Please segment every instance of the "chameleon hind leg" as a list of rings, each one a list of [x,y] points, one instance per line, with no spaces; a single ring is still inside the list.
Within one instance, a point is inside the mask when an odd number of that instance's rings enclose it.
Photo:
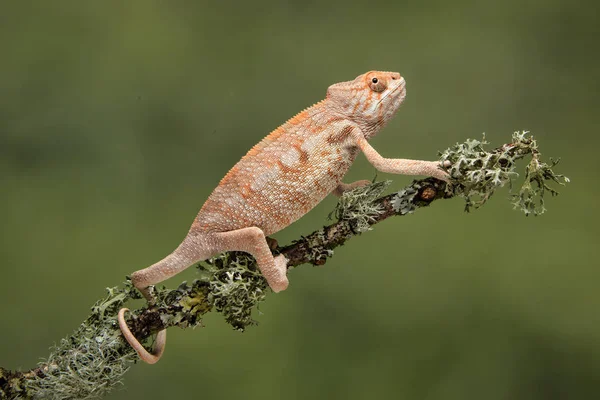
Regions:
[[[215,238],[219,243],[221,247],[221,251],[242,251],[251,254],[256,260],[258,268],[273,291],[278,292],[285,290],[288,286],[289,282],[287,276],[287,260],[283,255],[273,256],[266,238],[262,230],[257,227],[250,227],[237,230],[215,234]]]
[[[225,251],[241,251],[249,253],[256,259],[258,268],[274,292],[278,292],[286,289],[288,285],[287,272],[287,259],[282,255],[273,257],[263,231],[256,227],[249,227],[232,231],[198,235],[189,234],[181,245],[169,256],[150,267],[134,272],[131,277],[133,283],[149,302],[153,302],[149,287],[171,277],[198,262]],[[132,333],[125,320],[125,313],[129,310],[123,307],[118,314],[118,322],[123,335],[129,344],[133,347],[144,362],[154,364],[162,357],[166,343],[166,330],[161,330],[157,335],[153,352],[148,352]]]
[[[194,264],[210,257],[216,253],[212,249],[210,236],[201,234],[191,230],[183,241],[176,250],[162,260],[148,267],[130,274],[132,283],[144,296],[151,305],[154,300],[150,291],[150,287],[159,283],[173,276]],[[157,333],[153,352],[148,352],[132,333],[125,320],[125,313],[129,310],[123,307],[119,312],[117,317],[120,329],[125,339],[136,351],[141,359],[145,362],[151,364],[158,362],[162,355],[166,344],[166,330],[162,330]]]

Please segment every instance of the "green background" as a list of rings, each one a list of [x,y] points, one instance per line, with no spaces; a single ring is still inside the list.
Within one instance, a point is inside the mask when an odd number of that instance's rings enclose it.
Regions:
[[[259,326],[235,333],[218,314],[206,316],[204,329],[170,331],[166,355],[156,366],[136,364],[126,376],[125,386],[109,398],[314,399],[596,399],[600,390],[600,322],[598,197],[599,99],[598,1],[327,1],[75,1],[4,2],[0,16],[0,325],[0,366],[31,369],[52,344],[75,329],[107,287],[121,283],[126,275],[165,256],[180,242],[205,198],[231,166],[260,138],[303,108],[323,98],[328,84],[351,79],[370,69],[399,71],[407,80],[407,99],[398,115],[372,143],[384,156],[431,159],[443,148],[485,132],[494,146],[508,141],[513,130],[529,129],[536,135],[545,155],[563,157],[559,169],[573,180],[558,197],[547,200],[548,214],[527,218],[510,207],[505,189],[481,210],[465,215],[461,199],[442,202],[408,217],[389,220],[345,246],[322,268],[301,267],[290,273],[291,287],[262,304]],[[284,244],[323,225],[336,200],[329,198],[311,213],[275,237]],[[361,155],[346,180],[372,179],[376,172]],[[193,267],[166,283],[171,286],[195,277]],[[394,178],[393,189],[407,184],[411,178],[379,174],[379,178]]]

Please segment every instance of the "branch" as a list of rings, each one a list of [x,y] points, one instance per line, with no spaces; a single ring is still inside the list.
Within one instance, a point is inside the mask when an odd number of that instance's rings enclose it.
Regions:
[[[441,153],[441,160],[449,162],[448,172],[452,178],[451,184],[432,178],[417,180],[398,192],[382,196],[390,181],[376,182],[343,195],[330,217],[334,217],[337,221],[293,242],[289,245],[280,247],[271,239],[273,253],[286,255],[289,269],[304,264],[323,265],[332,254],[335,248],[387,218],[409,214],[438,200],[460,196],[466,199],[465,211],[482,206],[497,189],[510,182],[516,174],[514,162],[526,156],[532,157],[525,170],[525,180],[517,194],[512,195],[512,204],[527,215],[539,215],[545,211],[543,197],[546,192],[557,194],[546,182],[551,181],[562,185],[569,180],[551,170],[558,163],[554,161],[549,165],[541,161],[536,141],[525,132],[514,132],[511,142],[491,151],[484,150],[485,140],[468,140]],[[101,397],[119,383],[137,357],[135,353],[123,339],[116,323],[116,314],[127,300],[142,298],[129,281],[121,288],[108,288],[108,295],[92,307],[92,313],[71,336],[63,339],[53,348],[49,357],[35,368],[24,372],[6,370],[0,367],[0,399],[88,399]],[[253,311],[270,290],[251,257],[244,253],[230,252],[198,265],[200,277],[189,286],[185,281],[177,289],[169,290],[164,288],[155,290],[156,303],[151,306],[144,306],[133,313],[128,325],[139,340],[147,339],[160,330],[174,326],[185,328],[201,325],[201,316],[212,310],[220,312],[235,329],[242,330],[256,323],[251,317]]]

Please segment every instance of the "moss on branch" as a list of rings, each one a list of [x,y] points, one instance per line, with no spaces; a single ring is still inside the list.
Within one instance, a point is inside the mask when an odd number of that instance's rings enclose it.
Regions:
[[[569,179],[552,171],[557,162],[547,164],[541,161],[537,142],[525,132],[515,132],[510,143],[489,151],[485,149],[485,140],[468,140],[441,153],[441,161],[449,162],[448,172],[452,178],[451,184],[432,178],[418,180],[397,192],[382,196],[390,181],[375,182],[368,186],[355,189],[343,195],[331,215],[337,221],[283,247],[274,246],[274,254],[284,254],[288,259],[288,269],[304,264],[323,265],[337,247],[366,231],[379,222],[393,216],[405,215],[427,206],[436,200],[459,196],[464,198],[466,211],[482,206],[501,187],[509,183],[516,174],[516,161],[527,156],[531,158],[526,167],[522,186],[511,197],[513,205],[528,215],[538,215],[544,212],[544,194],[558,194],[548,183],[565,184]],[[86,399],[99,398],[121,383],[122,377],[137,358],[136,354],[122,338],[115,319],[118,311],[128,300],[142,297],[128,281],[122,288],[107,288],[107,295],[93,306],[91,314],[76,331],[51,349],[51,355],[31,371],[10,371],[0,367],[0,399]],[[222,313],[228,323],[236,329],[243,330],[254,323],[252,313],[270,291],[264,279],[257,270],[253,258],[244,253],[231,252],[199,264],[199,278],[191,284],[185,282],[175,289],[155,289],[156,302],[151,307],[145,306],[133,312],[128,325],[139,340],[147,339],[160,330],[174,326],[184,328],[200,326],[204,314],[213,310]]]

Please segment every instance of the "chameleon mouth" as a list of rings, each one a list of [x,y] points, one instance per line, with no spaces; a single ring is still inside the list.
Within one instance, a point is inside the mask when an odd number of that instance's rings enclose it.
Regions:
[[[393,94],[396,95],[399,91],[399,95],[398,97],[402,100],[405,98],[406,94],[406,82],[405,80],[402,76],[399,81],[397,86],[391,90],[379,99],[378,104],[389,96]]]
[[[399,86],[403,87],[404,88],[406,84],[406,82],[404,78],[405,77],[401,77],[399,82]]]
[[[406,82],[404,78],[402,77],[400,80],[398,87],[392,91],[395,91],[399,89],[403,92],[407,91],[406,90]]]

